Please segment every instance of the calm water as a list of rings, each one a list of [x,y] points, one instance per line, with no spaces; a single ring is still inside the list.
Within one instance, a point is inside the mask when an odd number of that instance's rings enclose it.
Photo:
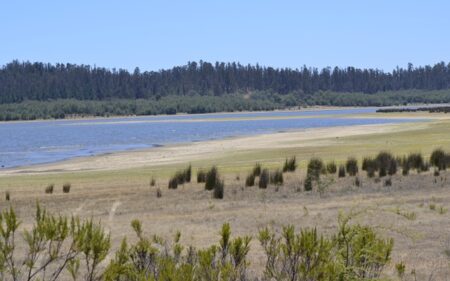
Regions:
[[[361,114],[375,112],[376,108],[357,109],[275,112],[237,113],[176,116],[166,116],[123,118],[116,118],[92,120],[71,120],[0,123],[0,167],[4,168],[59,161],[75,157],[94,155],[111,152],[151,147],[160,145],[216,139],[234,136],[248,135],[288,130],[349,125],[379,124],[409,122],[414,120],[332,118],[323,115]],[[282,120],[219,120],[223,118],[272,117],[290,116],[294,118]],[[214,121],[190,122],[185,121],[200,121],[204,119],[219,119]],[[300,118],[305,116],[311,116],[312,118]]]

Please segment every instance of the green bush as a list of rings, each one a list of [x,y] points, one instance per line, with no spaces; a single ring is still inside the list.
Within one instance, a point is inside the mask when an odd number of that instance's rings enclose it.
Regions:
[[[430,157],[430,162],[432,165],[440,170],[446,170],[448,165],[448,155],[441,149],[440,148],[433,150],[433,151]]]
[[[52,194],[54,190],[54,184],[49,184],[45,189],[45,193],[48,194]]]
[[[283,172],[291,172],[295,171],[297,167],[296,158],[295,156],[289,159],[286,159],[283,168]]]
[[[63,193],[69,193],[71,188],[71,184],[69,183],[64,183],[63,186]]]
[[[326,170],[328,174],[336,174],[337,170],[337,167],[334,161],[329,161],[331,162],[328,162],[326,166]]]
[[[346,173],[344,165],[340,165],[338,171],[338,177],[341,178],[345,177],[346,175]]]
[[[255,163],[255,165],[253,169],[253,175],[256,177],[260,176],[262,170],[261,165],[260,163]]]
[[[10,201],[11,195],[10,197],[10,193],[11,192],[7,191],[5,193],[5,199],[6,201]]]
[[[168,188],[171,189],[177,189],[178,185],[178,181],[179,182],[177,177],[176,176],[172,177],[170,180],[169,178]]]
[[[216,199],[223,199],[224,195],[224,183],[223,181],[218,179],[215,184],[213,190],[213,198]]]
[[[312,191],[313,187],[313,182],[311,177],[309,176],[307,176],[304,183],[304,190],[307,191]]]
[[[347,159],[346,164],[345,163],[347,173],[351,176],[355,176],[358,172],[358,163],[356,159],[352,157],[351,157]]]
[[[254,186],[255,184],[255,177],[252,173],[248,175],[247,175],[245,183],[246,188],[247,187]]]
[[[320,173],[321,174],[324,167],[323,161],[319,158],[311,158],[309,162],[307,168],[307,176],[312,177],[310,178],[314,181],[318,181],[320,177]]]
[[[219,180],[219,176],[217,167],[215,166],[214,166],[206,173],[205,184],[205,189],[208,190],[213,190]]]
[[[269,183],[270,179],[269,175],[269,171],[267,169],[263,169],[260,174],[259,178],[259,182],[258,184],[259,188],[266,189]]]
[[[206,181],[206,172],[202,170],[199,170],[197,173],[197,183],[205,183]]]
[[[283,176],[283,174],[281,170],[278,169],[270,173],[270,183],[276,185],[282,185],[284,181]]]
[[[410,155],[409,153],[407,160],[409,168],[414,169],[416,169],[417,172],[420,172],[424,164],[424,161],[422,155],[419,153],[411,153]]]

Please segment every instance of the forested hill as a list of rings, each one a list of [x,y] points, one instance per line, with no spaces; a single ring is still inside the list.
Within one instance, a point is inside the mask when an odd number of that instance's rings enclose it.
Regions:
[[[134,72],[81,65],[67,64],[50,64],[13,61],[0,68],[0,103],[17,103],[26,100],[44,101],[62,99],[92,100],[129,99],[158,99],[167,95],[188,96],[200,95],[219,96],[231,94],[256,92],[260,91],[282,95],[291,94],[298,99],[321,91],[354,93],[358,92],[371,94],[379,92],[417,89],[422,90],[441,90],[450,88],[450,65],[443,62],[430,66],[414,67],[410,64],[407,68],[398,68],[389,73],[374,69],[359,69],[354,67],[317,69],[305,67],[298,69],[263,67],[256,65],[241,65],[237,63],[225,63],[191,62],[184,66],[159,71],[143,72],[136,68]]]

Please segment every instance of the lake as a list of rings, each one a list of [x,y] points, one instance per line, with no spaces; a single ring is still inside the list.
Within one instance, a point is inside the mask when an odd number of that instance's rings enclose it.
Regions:
[[[349,109],[302,111],[259,112],[186,115],[133,117],[83,120],[59,120],[0,123],[0,167],[6,168],[54,162],[81,156],[87,156],[126,150],[148,148],[162,145],[200,141],[238,136],[260,134],[281,131],[312,128],[359,125],[396,123],[420,121],[408,119],[370,118],[358,118],[338,117],[342,115],[371,113],[376,112],[376,108],[355,108]]]

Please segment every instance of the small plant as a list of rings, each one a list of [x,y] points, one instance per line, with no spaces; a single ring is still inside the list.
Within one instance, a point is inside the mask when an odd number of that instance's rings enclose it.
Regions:
[[[277,169],[277,170],[273,171],[275,172],[270,173],[270,183],[276,185],[282,185],[284,181],[283,176],[283,175],[282,171]]]
[[[304,183],[304,190],[307,191],[312,191],[313,187],[313,182],[311,177],[309,176],[307,176]]]
[[[205,183],[206,179],[206,172],[202,170],[199,170],[197,173],[197,183]]]
[[[417,172],[420,172],[424,164],[423,156],[419,153],[412,153],[408,155],[407,160],[409,168],[416,169]]]
[[[351,176],[355,176],[358,172],[358,163],[356,159],[352,157],[350,158],[348,158],[346,162],[346,169],[347,173]]]
[[[258,182],[259,188],[266,189],[268,185],[270,180],[269,175],[269,171],[267,169],[263,169],[260,174],[259,179],[259,184]]]
[[[433,211],[436,210],[436,205],[434,203],[430,203],[432,204],[429,204],[429,209]]]
[[[392,179],[390,178],[386,179],[384,182],[384,186],[389,187],[387,186],[392,186]]]
[[[208,190],[213,190],[219,180],[219,176],[217,167],[215,166],[213,166],[206,174],[205,185],[205,189]]]
[[[361,185],[361,181],[359,177],[355,177],[355,179],[354,183],[356,187],[360,187]]]
[[[326,170],[328,174],[336,174],[337,170],[337,167],[335,162],[333,161],[329,162],[328,162],[326,166]]]
[[[247,187],[254,186],[255,182],[255,177],[252,173],[248,175],[247,175],[245,183],[246,188]]]
[[[283,172],[294,172],[296,169],[297,167],[296,158],[295,156],[289,159],[286,159],[283,168]]]
[[[6,201],[10,201],[10,193],[11,192],[7,191],[5,193],[5,199]]]
[[[433,151],[430,157],[430,163],[439,170],[446,170],[446,169],[448,165],[448,155],[440,148],[438,148]]]
[[[224,182],[221,180],[217,179],[214,186],[213,191],[213,198],[216,199],[223,199],[224,195]]]
[[[155,178],[152,177],[150,181],[150,186],[155,186],[156,182]]]
[[[64,183],[63,186],[63,193],[69,193],[71,188],[71,184],[69,183]]]
[[[438,213],[442,215],[447,213],[448,209],[443,207],[444,206],[439,206],[438,211]]]
[[[338,177],[340,178],[344,178],[346,175],[345,167],[342,165],[340,165],[338,171]]]
[[[253,169],[253,175],[256,177],[260,176],[262,170],[261,165],[260,163],[255,163],[255,165]]]
[[[400,279],[404,279],[403,278],[405,274],[406,267],[404,263],[402,262],[398,263],[395,266],[397,274],[397,275]]]
[[[54,184],[49,184],[45,189],[45,193],[48,194],[52,194],[54,190]]]
[[[440,176],[440,172],[439,169],[435,169],[434,171],[434,175],[435,177],[439,177]],[[436,180],[435,181],[436,183]]]
[[[160,188],[157,188],[156,191],[156,196],[157,198],[161,198],[162,196],[162,192]]]
[[[176,176],[174,177],[173,177],[169,180],[168,187],[170,189],[177,189],[178,185],[178,180]]]
[[[320,173],[321,174],[324,167],[323,161],[319,158],[311,158],[309,162],[307,168],[307,175],[313,180],[318,181],[320,177]]]

